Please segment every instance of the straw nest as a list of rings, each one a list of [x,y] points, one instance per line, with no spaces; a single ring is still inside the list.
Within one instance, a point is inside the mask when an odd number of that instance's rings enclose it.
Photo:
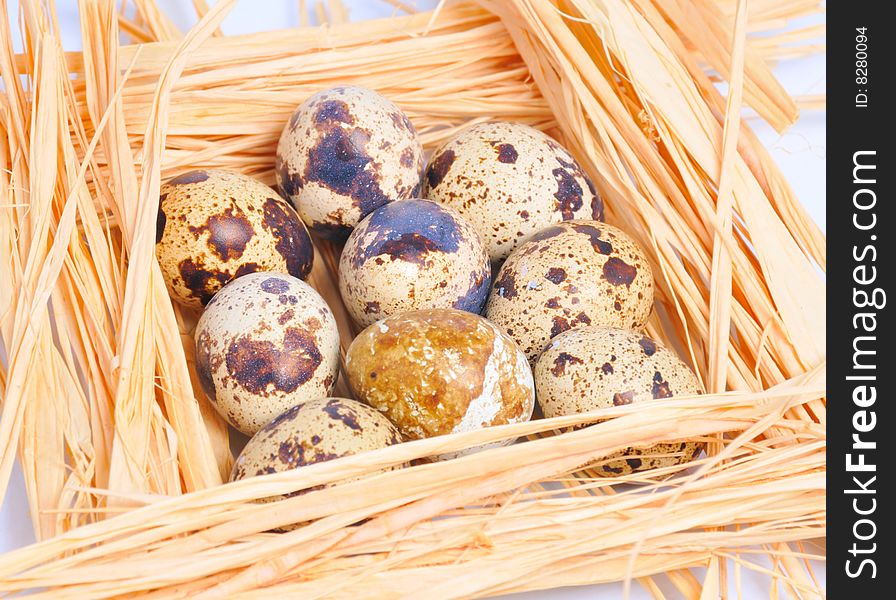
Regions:
[[[767,35],[820,8],[818,0],[463,0],[417,15],[397,1],[393,19],[347,24],[341,3],[318,8],[328,25],[225,38],[217,28],[234,2],[193,0],[201,20],[185,35],[149,0],[135,0],[136,17],[123,17],[113,0],[80,0],[83,52],[63,52],[53,3],[24,0],[18,25],[0,17],[0,195],[0,332],[6,355],[0,374],[0,495],[5,491],[16,454],[23,469],[37,543],[0,557],[0,594],[30,589],[38,597],[399,597],[463,597],[602,581],[635,580],[659,599],[671,588],[685,598],[712,598],[739,584],[745,568],[768,574],[772,593],[800,599],[824,594],[807,563],[825,553],[824,240],[741,115],[744,106],[781,131],[798,117],[798,105],[770,74],[769,63],[813,52],[814,27]],[[190,333],[196,319],[170,303],[153,253],[160,180],[195,167],[234,168],[271,181],[275,141],[290,112],[306,95],[339,82],[355,82],[380,90],[407,110],[429,149],[468,123],[500,118],[530,123],[564,140],[594,178],[610,209],[608,217],[648,247],[657,277],[657,311],[647,328],[693,364],[710,394],[413,442],[308,468],[221,485],[232,461],[226,428],[195,385]],[[593,478],[582,468],[625,446],[683,439],[709,440],[709,455],[689,465],[612,479]],[[268,504],[252,502],[435,454],[522,434],[530,441],[454,460],[392,471]],[[337,249],[321,243],[312,279],[339,317],[344,349],[353,333],[333,282]],[[10,29],[24,29],[24,53],[13,53]],[[267,533],[271,528],[301,521],[313,522],[286,534]],[[550,435],[558,427],[597,421],[572,433]],[[727,98],[714,84],[728,81]]]

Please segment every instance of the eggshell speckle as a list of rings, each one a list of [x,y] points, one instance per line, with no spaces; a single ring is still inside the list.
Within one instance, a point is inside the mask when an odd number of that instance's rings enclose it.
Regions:
[[[369,89],[353,86],[342,86],[319,92],[299,106],[282,132],[277,149],[276,171],[278,186],[291,199],[303,221],[316,233],[336,239],[344,239],[363,217],[387,202],[419,196],[424,161],[422,148],[412,124],[401,110],[389,100]]]
[[[219,170],[197,170],[175,177],[162,186],[157,224],[156,251],[158,260],[171,297],[180,303],[193,308],[202,308],[222,286],[237,277],[257,271],[283,271],[300,278],[306,277],[312,268],[313,248],[308,232],[290,205],[268,186],[250,177],[237,173]]]
[[[534,407],[534,384],[528,363],[513,341],[496,327],[478,315],[452,309],[435,309],[410,312],[384,319],[362,331],[349,348],[346,358],[346,368],[350,385],[356,396],[384,413],[406,437],[413,439],[474,430],[494,425],[523,422],[530,418]]]
[[[515,340],[530,360],[534,360],[550,339],[571,328],[594,325],[639,329],[644,326],[652,310],[653,298],[653,277],[646,255],[634,240],[616,227],[596,221],[568,221],[543,229],[515,251],[503,265],[495,278],[486,309],[486,317],[499,326]]]
[[[491,259],[496,262],[503,260],[517,247],[539,230],[553,223],[575,219],[603,220],[603,204],[591,181],[570,153],[550,137],[531,127],[519,123],[491,122],[468,127],[436,151],[430,161],[424,180],[424,196],[455,208],[475,226],[487,244]]]
[[[339,338],[335,317],[321,296],[305,282],[282,273],[254,273],[235,280],[215,295],[198,322],[195,333],[197,374],[207,396],[226,420],[242,432],[251,435],[276,416],[292,406],[330,395],[335,384],[339,366]]]
[[[426,200],[405,200],[387,204],[367,216],[351,234],[342,253],[339,266],[339,284],[342,297],[350,313],[357,323],[365,327],[381,318],[417,309],[434,308],[454,308],[479,313],[483,307],[491,284],[491,268],[484,243],[471,225],[454,210]]]
[[[567,415],[654,399],[703,393],[699,380],[687,365],[660,343],[638,332],[614,328],[583,327],[561,334],[550,343],[535,363],[534,372],[538,401],[546,418]],[[597,471],[608,476],[613,476],[678,464],[695,459],[704,444],[689,442],[665,443],[645,448],[628,448],[609,457],[621,457],[597,467]]]

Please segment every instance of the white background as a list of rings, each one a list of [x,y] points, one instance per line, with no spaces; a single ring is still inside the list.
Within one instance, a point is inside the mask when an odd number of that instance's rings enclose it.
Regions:
[[[798,123],[782,136],[755,118],[750,121],[814,219],[825,228],[825,115],[823,111],[805,111]],[[277,29],[298,24],[298,2],[294,0],[269,0],[265,2],[242,0],[221,25],[225,35]],[[29,543],[34,540],[20,471],[16,468],[0,514],[0,553]],[[780,64],[774,71],[792,95],[823,94],[825,89],[825,61],[823,55]],[[547,598],[570,599],[575,598],[608,599],[621,597],[621,585],[604,585],[520,594],[514,598]],[[76,0],[56,0],[63,39],[67,49],[80,49]],[[343,0],[350,10],[352,20],[391,16],[395,9],[380,0]],[[186,28],[196,20],[191,3],[186,0],[158,0],[181,27]],[[767,580],[744,570],[742,586],[743,597],[749,599],[767,598],[770,593]],[[409,0],[407,4],[424,10],[435,5],[435,0]],[[650,598],[646,592],[634,583],[631,599]],[[802,20],[797,26],[824,22],[823,14]],[[12,0],[9,7],[11,19],[15,22],[18,2]],[[673,589],[669,589],[669,597],[679,597]],[[824,572],[819,567],[818,575],[823,581]]]

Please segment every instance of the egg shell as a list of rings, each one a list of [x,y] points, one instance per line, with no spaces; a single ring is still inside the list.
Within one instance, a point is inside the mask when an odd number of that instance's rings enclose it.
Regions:
[[[171,179],[161,187],[156,238],[156,255],[171,297],[181,304],[197,309],[205,305],[218,290],[236,277],[256,271],[274,271],[285,272],[302,279],[310,273],[314,252],[308,232],[291,206],[270,187],[248,176],[223,170],[195,170]]]
[[[349,348],[346,357],[346,367],[349,383],[356,397],[383,412],[407,438],[416,439],[445,434],[470,431],[490,426],[528,421],[534,407],[534,384],[528,363],[513,341],[496,327],[478,315],[453,309],[433,309],[405,313],[381,320],[360,333]]]
[[[454,210],[426,200],[413,199],[390,203],[374,211],[359,224],[349,237],[341,255],[339,266],[339,285],[343,300],[354,320],[362,326],[367,326],[382,318],[413,310],[433,308],[455,308],[476,313],[481,311],[488,296],[491,280],[491,266],[485,246],[475,229]]]
[[[403,442],[400,433],[383,415],[370,407],[354,400],[339,398],[323,398],[302,404],[286,411],[267,424],[250,439],[234,463],[230,480],[235,481],[258,476],[286,471],[343,457],[383,448]],[[278,495],[265,498],[260,502],[273,502],[290,496]],[[324,487],[361,479],[363,475],[328,484]],[[286,531],[296,528],[301,522],[281,528],[275,531]],[[316,486],[289,495],[301,494],[321,487]]]
[[[523,124],[504,122],[489,122],[466,128],[436,151],[431,158],[424,180],[424,196],[455,208],[475,226],[487,244],[491,259],[496,262],[503,260],[517,247],[546,226],[565,220],[584,219],[602,220],[604,213],[603,203],[592,182],[569,152],[553,139],[538,130]]]
[[[258,431],[248,442],[234,463],[230,481],[290,470],[313,464],[401,443],[402,439],[398,429],[383,415],[369,406],[353,400],[340,398],[321,398],[292,407],[273,419]]]
[[[328,396],[335,385],[339,367],[339,336],[335,318],[322,297],[307,283],[283,273],[254,273],[235,280],[216,294],[199,320],[195,333],[197,374],[204,391],[220,414],[237,429],[251,436],[279,413],[301,403]]]
[[[653,298],[653,275],[645,253],[635,241],[618,228],[597,221],[569,221],[545,228],[515,251],[502,266],[494,280],[485,315],[513,338],[530,360],[534,360],[551,338],[571,328],[593,325],[638,329],[644,326],[652,310]]]
[[[534,371],[538,402],[546,418],[580,413],[598,409],[675,396],[703,394],[702,386],[693,371],[672,351],[642,333],[617,328],[582,327],[561,334],[552,341],[536,361]],[[697,457],[704,446],[700,443],[689,441],[659,444],[646,448],[628,448],[608,456],[612,460],[596,467],[597,472],[607,476],[614,476],[687,462]]]
[[[326,237],[343,240],[363,217],[390,201],[419,197],[424,161],[423,151],[415,130],[409,119],[394,103],[372,90],[355,86],[340,86],[314,94],[298,107],[281,134],[277,149],[276,170],[277,182],[283,192],[293,203],[302,219],[311,230]]]

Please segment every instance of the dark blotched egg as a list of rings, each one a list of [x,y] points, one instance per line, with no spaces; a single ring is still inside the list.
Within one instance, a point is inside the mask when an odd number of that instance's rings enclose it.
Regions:
[[[534,372],[538,401],[546,418],[567,415],[654,399],[701,394],[703,390],[695,373],[673,352],[642,333],[616,328],[585,327],[571,330],[554,338],[535,363]],[[697,458],[703,446],[700,442],[684,441],[656,445],[646,448],[628,448],[608,458],[620,457],[596,468],[598,472],[610,476],[678,464]]]
[[[220,170],[197,170],[173,178],[162,186],[157,224],[156,255],[171,297],[178,302],[193,308],[202,308],[220,288],[236,277],[258,271],[274,271],[287,272],[295,277],[305,278],[311,270],[314,252],[308,232],[291,206],[270,187],[250,177],[238,173]]]
[[[382,318],[411,310],[431,308],[453,308],[479,313],[482,309],[489,291],[491,279],[490,263],[485,246],[475,229],[454,210],[430,201],[414,199],[390,203],[374,211],[358,225],[347,240],[339,264],[339,286],[345,305],[358,324],[366,326]]]
[[[302,219],[312,231],[331,238],[344,239],[363,217],[390,201],[419,197],[424,160],[422,148],[413,125],[402,111],[391,101],[371,90],[355,86],[341,86],[314,94],[299,106],[282,132],[277,149],[276,171],[278,184],[285,195],[291,199]]]
[[[335,384],[339,367],[339,337],[335,318],[322,297],[309,284],[283,273],[255,273],[241,277],[224,287],[215,295],[198,322],[195,333],[197,374],[205,392],[219,413],[238,430],[250,435],[284,411],[303,402],[329,396]]]
[[[603,220],[603,204],[591,181],[569,152],[549,136],[527,125],[504,122],[489,122],[466,128],[434,153],[424,179],[424,196],[455,208],[475,226],[487,244],[491,259],[496,262],[503,260],[517,247],[539,230],[553,223],[575,219]]]
[[[486,309],[486,317],[507,332],[519,345],[530,360],[534,360],[551,338],[571,328],[592,325],[610,326],[637,329],[644,326],[652,310],[653,298],[653,280],[651,268],[643,250],[634,240],[616,227],[597,221],[568,221],[548,227],[538,233],[512,253],[496,275]]]

